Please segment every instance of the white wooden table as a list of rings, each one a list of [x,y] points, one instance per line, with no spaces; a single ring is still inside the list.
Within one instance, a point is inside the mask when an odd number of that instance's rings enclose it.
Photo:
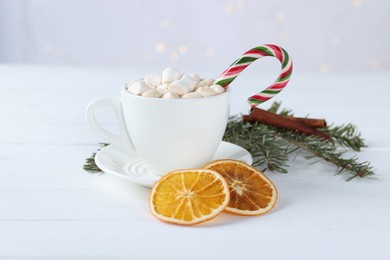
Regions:
[[[149,190],[107,174],[95,175],[86,173],[81,169],[85,159],[98,148],[99,137],[95,135],[85,122],[83,111],[88,102],[98,96],[117,96],[120,86],[127,81],[158,70],[140,71],[133,69],[92,69],[12,65],[2,64],[0,68],[0,259],[175,259],[389,259],[390,205],[390,125],[390,72],[312,75],[295,73],[291,83],[275,100],[283,100],[283,106],[291,108],[300,116],[325,117],[328,122],[345,123],[352,122],[358,126],[369,147],[359,154],[360,159],[371,161],[376,169],[375,179],[357,179],[347,183],[344,176],[333,176],[335,168],[325,163],[310,164],[300,158],[292,162],[288,174],[267,173],[279,190],[279,200],[273,212],[260,217],[240,217],[223,213],[216,219],[199,226],[183,227],[162,223],[150,215],[148,207]],[[237,80],[233,92],[231,115],[247,111],[246,97],[273,80],[275,75],[250,73]],[[101,117],[106,126],[114,128],[115,124],[109,113],[102,112]],[[204,76],[218,76],[209,71]]]

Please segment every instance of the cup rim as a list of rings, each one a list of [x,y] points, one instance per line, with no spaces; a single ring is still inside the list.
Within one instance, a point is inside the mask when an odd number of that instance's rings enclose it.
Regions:
[[[205,97],[199,98],[161,98],[149,97],[145,97],[133,94],[128,92],[126,89],[127,84],[124,84],[121,89],[121,95],[125,95],[130,96],[133,98],[135,98],[147,100],[156,100],[156,101],[157,102],[194,102],[190,100],[198,100],[196,101],[202,100],[206,100],[218,98],[221,98],[227,95],[229,95],[232,93],[231,92],[230,88],[225,89],[225,92],[223,93],[212,96]],[[157,100],[161,100],[159,101],[157,101]]]

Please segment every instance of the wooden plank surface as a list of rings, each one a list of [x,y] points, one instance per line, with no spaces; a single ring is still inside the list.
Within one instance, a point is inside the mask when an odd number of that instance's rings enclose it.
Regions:
[[[347,183],[344,176],[333,176],[334,168],[325,163],[310,165],[300,157],[292,162],[289,175],[267,173],[278,188],[280,197],[275,209],[265,216],[244,218],[225,214],[201,226],[186,228],[165,224],[154,219],[149,212],[147,203],[150,190],[106,174],[86,174],[81,168],[85,158],[97,149],[100,140],[86,124],[83,111],[89,101],[98,96],[116,96],[121,84],[150,72],[127,69],[89,69],[83,68],[0,65],[0,259],[119,259],[132,257],[142,259],[197,259],[201,257],[215,259],[319,259],[386,259],[390,252],[387,242],[390,213],[390,140],[388,132],[390,121],[389,89],[384,82],[390,81],[390,75],[386,72],[337,75],[315,75],[297,74],[288,87],[276,98],[301,116],[325,117],[329,122],[357,124],[369,146],[358,155],[363,160],[371,161],[376,168],[376,178],[354,180]],[[254,92],[254,85],[265,85],[275,76],[267,73],[261,80],[259,76],[249,74],[237,80],[233,93],[231,115],[247,111],[246,97]],[[100,111],[99,118],[108,129],[116,129],[115,121],[109,111]]]

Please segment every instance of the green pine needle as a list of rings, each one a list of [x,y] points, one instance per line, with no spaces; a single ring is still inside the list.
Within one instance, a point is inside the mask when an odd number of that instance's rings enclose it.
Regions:
[[[90,173],[102,173],[101,169],[96,165],[95,160],[96,152],[91,155],[91,156],[87,158],[85,163],[83,166],[83,170]],[[98,149],[98,152],[101,148],[106,146],[110,144],[107,143],[100,143],[98,144],[102,147]]]
[[[288,158],[286,146],[272,131],[270,131],[268,126],[261,124],[251,124],[242,122],[241,118],[235,117],[237,118],[231,118],[227,126],[223,140],[240,146],[247,150],[254,158],[253,166],[262,166],[268,168],[269,170],[287,173],[286,169]]]
[[[325,127],[325,132],[332,137],[334,141],[341,145],[354,150],[355,151],[360,151],[362,147],[367,147],[364,143],[364,139],[360,138],[360,134],[355,126],[351,124],[345,124],[347,125],[335,126],[332,125],[326,128]]]
[[[279,136],[284,139],[288,142],[311,154],[310,156],[307,156],[304,158],[309,159],[319,158],[331,163],[336,166],[336,175],[343,173],[349,173],[350,175],[347,180],[350,180],[356,177],[365,177],[374,174],[373,169],[368,162],[359,162],[357,156],[350,158],[346,159],[342,156],[345,154],[345,151],[338,152],[338,146],[331,142],[326,141],[315,136],[308,136],[296,133],[289,131],[284,132],[280,131]]]

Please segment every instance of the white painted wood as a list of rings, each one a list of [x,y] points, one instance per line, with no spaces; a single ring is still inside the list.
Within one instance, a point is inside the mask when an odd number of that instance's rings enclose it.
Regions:
[[[279,190],[279,201],[272,213],[259,217],[241,217],[223,214],[214,220],[199,226],[186,228],[162,223],[151,216],[147,203],[150,190],[108,175],[86,174],[81,168],[85,158],[98,148],[99,137],[95,136],[84,120],[83,109],[94,96],[115,96],[122,83],[150,72],[127,69],[97,69],[0,65],[0,259],[155,259],[198,259],[202,258],[229,259],[385,259],[390,253],[387,243],[390,213],[390,140],[388,132],[390,121],[389,89],[386,85],[390,78],[389,73],[377,73],[338,75],[295,75],[291,83],[276,99],[283,100],[283,106],[292,108],[300,116],[305,116],[309,111],[311,116],[327,118],[328,122],[346,123],[352,122],[358,125],[369,146],[359,154],[360,159],[371,161],[376,168],[376,178],[354,180],[347,183],[344,176],[333,176],[334,168],[326,163],[310,164],[299,157],[291,163],[289,175],[267,173]],[[272,81],[273,75],[260,76],[249,74],[235,80],[231,115],[248,110],[245,100],[258,85]],[[108,112],[102,112],[101,119],[105,126],[115,129],[115,123]]]

